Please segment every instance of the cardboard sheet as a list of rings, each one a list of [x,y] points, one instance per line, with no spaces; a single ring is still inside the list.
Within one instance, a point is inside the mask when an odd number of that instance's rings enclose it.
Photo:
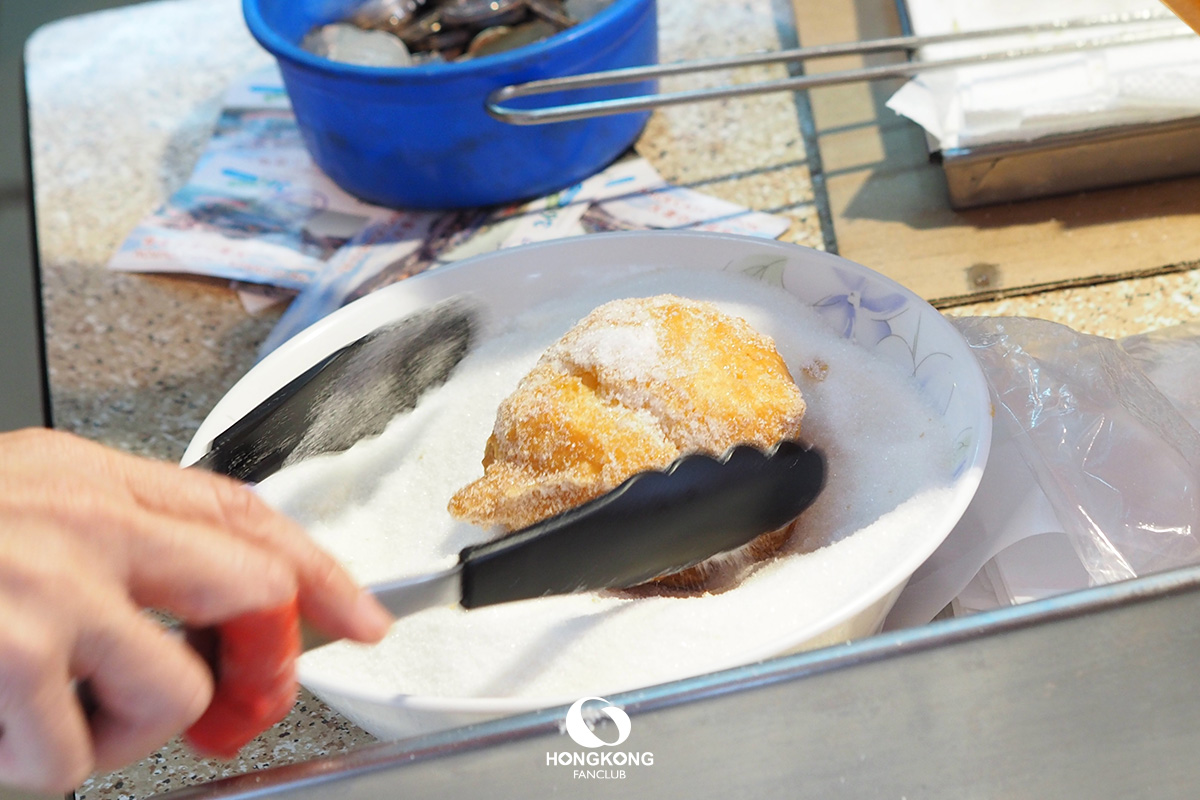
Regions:
[[[833,244],[841,255],[887,274],[937,305],[946,306],[1042,290],[1187,269],[1200,265],[1200,178],[1184,178],[958,211],[950,209],[942,169],[930,161],[924,131],[885,107],[885,102],[901,83],[896,80],[819,88],[809,93],[832,221]],[[894,0],[793,0],[800,44],[810,45],[899,35],[901,26]],[[808,61],[803,69],[811,74],[884,63],[903,58],[902,53]]]

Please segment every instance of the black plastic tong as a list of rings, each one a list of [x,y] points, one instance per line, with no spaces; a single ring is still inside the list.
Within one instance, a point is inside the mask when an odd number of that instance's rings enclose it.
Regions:
[[[733,448],[719,458],[699,454],[682,457],[663,470],[636,474],[603,496],[495,540],[462,549],[457,564],[440,572],[373,585],[368,588],[397,617],[433,607],[456,604],[468,609],[538,597],[635,586],[662,575],[678,572],[720,553],[731,551],[796,519],[818,497],[825,483],[826,465],[821,451],[787,440],[768,452],[744,445]],[[324,645],[330,641],[314,631],[305,630],[305,650]]]
[[[701,454],[685,455],[663,470],[636,474],[603,496],[494,541],[466,548],[460,555],[461,605],[470,608],[546,595],[635,586],[656,577],[680,571],[720,553],[735,550],[761,535],[787,525],[815,500],[825,484],[825,461],[821,452],[787,440],[766,453],[748,445],[736,446],[719,458]]]
[[[359,441],[379,434],[398,413],[414,408],[425,391],[444,383],[469,350],[478,325],[473,308],[460,298],[453,298],[379,328],[332,353],[289,382],[216,437],[207,452],[191,465],[250,482],[259,482],[289,463],[312,455],[344,451]]]

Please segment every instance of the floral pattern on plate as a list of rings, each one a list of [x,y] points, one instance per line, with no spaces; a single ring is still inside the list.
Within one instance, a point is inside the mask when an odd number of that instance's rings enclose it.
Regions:
[[[923,335],[923,320],[928,313],[939,314],[914,296],[867,272],[859,272],[835,265],[793,264],[775,254],[754,254],[727,264],[725,269],[744,273],[771,285],[778,286],[807,302],[842,337],[877,353],[887,360],[904,366],[919,384],[922,394],[940,415],[953,426],[958,416],[953,400],[956,387],[954,379],[953,358],[934,337]],[[955,463],[953,474],[956,479],[969,463],[976,433],[973,426],[961,425],[955,437]]]

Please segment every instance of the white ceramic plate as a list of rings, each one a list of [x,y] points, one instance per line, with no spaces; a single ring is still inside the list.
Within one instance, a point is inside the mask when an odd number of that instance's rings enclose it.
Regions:
[[[929,408],[942,416],[954,439],[951,491],[947,499],[921,526],[921,539],[884,564],[856,570],[854,591],[762,646],[718,667],[730,667],[798,649],[809,648],[875,633],[910,575],[938,546],[955,525],[976,490],[986,460],[991,431],[990,404],[982,372],[963,340],[942,315],[910,291],[872,270],[826,253],[775,241],[721,234],[658,231],[603,234],[531,245],[476,257],[384,288],[340,310],[292,338],[252,369],[216,406],[196,434],[183,459],[185,465],[200,457],[213,437],[298,374],[328,354],[380,326],[449,297],[467,293],[483,300],[487,313],[502,320],[546,301],[577,294],[588,285],[665,270],[732,271],[750,274],[787,291],[816,311],[839,335],[897,365],[914,377]],[[302,681],[325,701],[377,736],[394,738],[448,728],[506,714],[573,701],[574,697],[422,697],[382,691],[302,669]]]

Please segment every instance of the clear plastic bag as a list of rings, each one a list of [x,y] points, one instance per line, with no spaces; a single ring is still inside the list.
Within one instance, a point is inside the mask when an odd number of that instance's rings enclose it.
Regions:
[[[990,558],[1024,537],[1058,531],[1068,538],[1092,586],[1200,562],[1200,431],[1200,326],[1187,326],[1119,341],[1083,334],[1057,323],[1017,317],[964,317],[953,321],[978,356],[991,388],[995,412],[992,453],[975,500],[944,544],[912,578],[886,623],[890,629],[928,622],[958,595]]]

